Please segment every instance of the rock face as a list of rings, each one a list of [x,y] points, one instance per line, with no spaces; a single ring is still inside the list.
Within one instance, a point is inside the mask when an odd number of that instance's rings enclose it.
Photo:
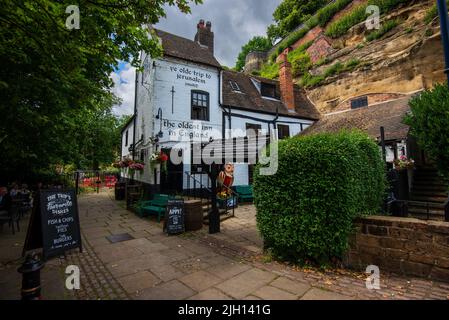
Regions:
[[[318,74],[339,60],[342,64],[352,59],[356,59],[361,62],[356,69],[349,73],[343,73],[325,80],[321,85],[307,90],[310,99],[322,113],[327,113],[340,110],[342,104],[347,104],[350,98],[365,95],[373,95],[396,96],[417,91],[431,87],[436,83],[445,81],[446,77],[443,71],[444,67],[444,58],[438,19],[427,25],[424,21],[424,16],[434,1],[423,1],[409,7],[397,10],[382,18],[382,22],[393,19],[399,20],[399,25],[379,39],[371,42],[363,42],[367,32],[364,23],[354,26],[344,37],[334,40],[333,46],[342,48],[328,56],[329,63],[311,70],[311,74]]]

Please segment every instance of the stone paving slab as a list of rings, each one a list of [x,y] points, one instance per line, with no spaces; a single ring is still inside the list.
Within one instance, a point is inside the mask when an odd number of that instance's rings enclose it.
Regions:
[[[449,294],[449,284],[429,281],[424,279],[399,277],[392,274],[381,274],[381,291],[366,290],[364,274],[346,270],[328,270],[324,272],[311,269],[305,269],[265,259],[262,248],[263,243],[257,231],[254,206],[246,205],[237,207],[236,217],[222,222],[222,233],[209,235],[206,227],[201,230],[176,236],[167,236],[162,231],[162,223],[157,223],[154,217],[140,218],[124,209],[124,202],[113,201],[113,191],[79,196],[79,213],[84,246],[83,254],[73,251],[64,257],[53,260],[42,273],[48,299],[224,299],[339,299],[447,299]],[[16,272],[27,225],[14,237],[4,232],[0,234],[0,298],[17,299],[17,288],[20,278]],[[81,269],[81,290],[72,293],[64,288],[64,269],[69,264],[79,265]],[[112,244],[105,237],[116,233],[130,233],[135,239]]]

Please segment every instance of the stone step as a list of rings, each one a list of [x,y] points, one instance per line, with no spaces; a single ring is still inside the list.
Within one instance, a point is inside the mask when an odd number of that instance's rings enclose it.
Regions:
[[[447,197],[442,197],[424,196],[414,196],[409,198],[412,201],[427,202],[434,203],[439,203],[443,204],[447,199]]]
[[[440,221],[444,221],[444,215],[434,214],[427,216],[427,214],[425,214],[413,213],[409,212],[409,217],[424,220],[429,220]]]
[[[414,184],[412,188],[412,192],[413,190],[420,191],[428,191],[441,192],[448,193],[448,189],[446,186],[430,185],[418,185]]]
[[[417,189],[412,189],[411,196],[411,198],[416,197],[414,196],[421,197],[443,197],[447,198],[448,196],[447,192],[441,191],[420,189],[416,190]]]

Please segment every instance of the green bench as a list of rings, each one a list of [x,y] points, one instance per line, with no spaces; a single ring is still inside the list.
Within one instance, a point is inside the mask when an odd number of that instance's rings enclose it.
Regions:
[[[158,222],[160,222],[160,218],[165,215],[166,208],[168,200],[173,198],[171,196],[163,194],[155,194],[153,200],[141,201],[139,204],[137,211],[138,215],[142,217],[148,216],[154,214],[158,215],[157,216]]]
[[[235,186],[234,188],[239,197],[239,202],[253,202],[253,189],[251,185],[243,185],[239,186]]]

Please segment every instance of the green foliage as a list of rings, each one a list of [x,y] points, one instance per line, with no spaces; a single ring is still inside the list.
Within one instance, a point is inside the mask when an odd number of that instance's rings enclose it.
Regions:
[[[305,87],[313,87],[318,85],[322,83],[326,78],[337,75],[344,72],[348,72],[354,70],[361,62],[357,59],[354,58],[349,60],[344,64],[340,62],[337,62],[324,70],[323,74],[319,75],[312,75],[308,72],[305,73],[301,80],[302,85]]]
[[[321,134],[287,139],[279,142],[279,165],[276,175],[260,175],[260,165],[257,166],[254,182],[254,194],[257,211],[257,225],[267,247],[279,258],[301,263],[312,262],[321,265],[336,257],[341,257],[347,249],[348,236],[353,229],[353,219],[361,215],[379,213],[385,190],[385,172],[379,149],[376,143],[364,133],[356,132],[343,132],[336,134]]]
[[[292,61],[292,70],[293,76],[298,76],[307,72],[312,65],[311,59],[307,53],[301,53],[300,55],[296,55]]]
[[[201,3],[197,0],[170,0],[138,1],[111,0],[106,2],[97,0],[85,1],[80,6],[80,29],[69,30],[64,24],[69,16],[64,10],[74,2],[67,0],[54,1],[48,0],[24,1],[4,0],[0,3],[2,26],[0,30],[0,59],[2,63],[0,80],[0,176],[14,179],[36,173],[56,163],[69,163],[74,156],[85,153],[76,139],[79,135],[88,136],[88,132],[81,132],[87,128],[76,128],[84,119],[104,111],[103,106],[113,100],[111,90],[113,83],[110,76],[120,61],[129,62],[134,66],[140,66],[139,56],[142,50],[148,52],[155,57],[162,53],[158,40],[148,37],[148,31],[144,26],[157,23],[160,17],[165,15],[164,5],[177,5],[182,12],[189,12],[188,3]],[[92,125],[88,130],[93,133],[97,131],[95,127],[111,125],[109,120]],[[79,163],[86,163],[81,158]]]
[[[296,31],[289,34],[287,38],[282,41],[278,46],[277,50],[270,55],[269,60],[273,62],[280,53],[288,47],[292,45],[305,36],[310,30],[319,25],[323,26],[337,13],[341,10],[345,8],[352,0],[338,0],[318,10],[315,15],[310,18],[304,22],[304,26],[300,29]],[[269,29],[274,28],[274,24],[273,27],[270,26],[268,30],[267,33],[269,38],[273,39],[271,35],[273,32]]]
[[[306,20],[320,8],[324,6],[327,2],[327,0],[283,0],[273,13],[275,24],[273,24],[268,27],[267,34],[272,43],[277,39],[285,37],[290,32]]]
[[[369,42],[380,38],[385,34],[393,29],[398,25],[399,25],[399,21],[395,19],[391,20],[389,20],[383,23],[380,29],[374,31],[370,33],[366,36],[366,40]]]
[[[236,71],[241,71],[243,68],[245,64],[245,60],[247,55],[252,51],[265,51],[269,50],[272,46],[271,42],[267,39],[269,38],[258,36],[254,36],[246,45],[242,46],[241,51],[238,56],[235,68]]]
[[[354,8],[339,19],[328,26],[326,30],[326,35],[335,38],[339,37],[347,33],[350,28],[366,19],[368,15],[366,11],[367,6],[372,5],[377,5],[380,9],[381,14],[387,13],[399,5],[408,3],[414,0],[370,0],[366,3],[361,5]]]
[[[432,36],[433,34],[433,30],[429,28],[428,27],[425,31],[425,36],[428,37]]]
[[[433,6],[428,9],[424,18],[425,23],[427,24],[431,23],[434,19],[438,17],[438,8],[436,2]],[[449,0],[446,0],[447,4],[449,5]]]
[[[366,9],[366,5],[360,5],[351,10],[348,14],[344,15],[344,16],[327,27],[326,31],[326,35],[331,37],[336,38],[345,34],[350,28],[356,24],[361,22],[366,19],[367,15],[365,11]]]
[[[267,63],[263,65],[260,71],[260,76],[266,78],[270,79],[274,79],[278,77],[279,75],[279,65],[276,63]]]
[[[332,19],[334,15],[346,7],[353,0],[338,0],[323,8],[318,11],[316,16],[318,21],[317,21],[320,26],[323,27]]]
[[[418,144],[436,164],[442,174],[449,178],[449,90],[446,84],[438,84],[433,89],[425,91],[412,99],[409,103],[412,112],[405,119],[405,123],[409,125],[411,134],[417,139]]]

